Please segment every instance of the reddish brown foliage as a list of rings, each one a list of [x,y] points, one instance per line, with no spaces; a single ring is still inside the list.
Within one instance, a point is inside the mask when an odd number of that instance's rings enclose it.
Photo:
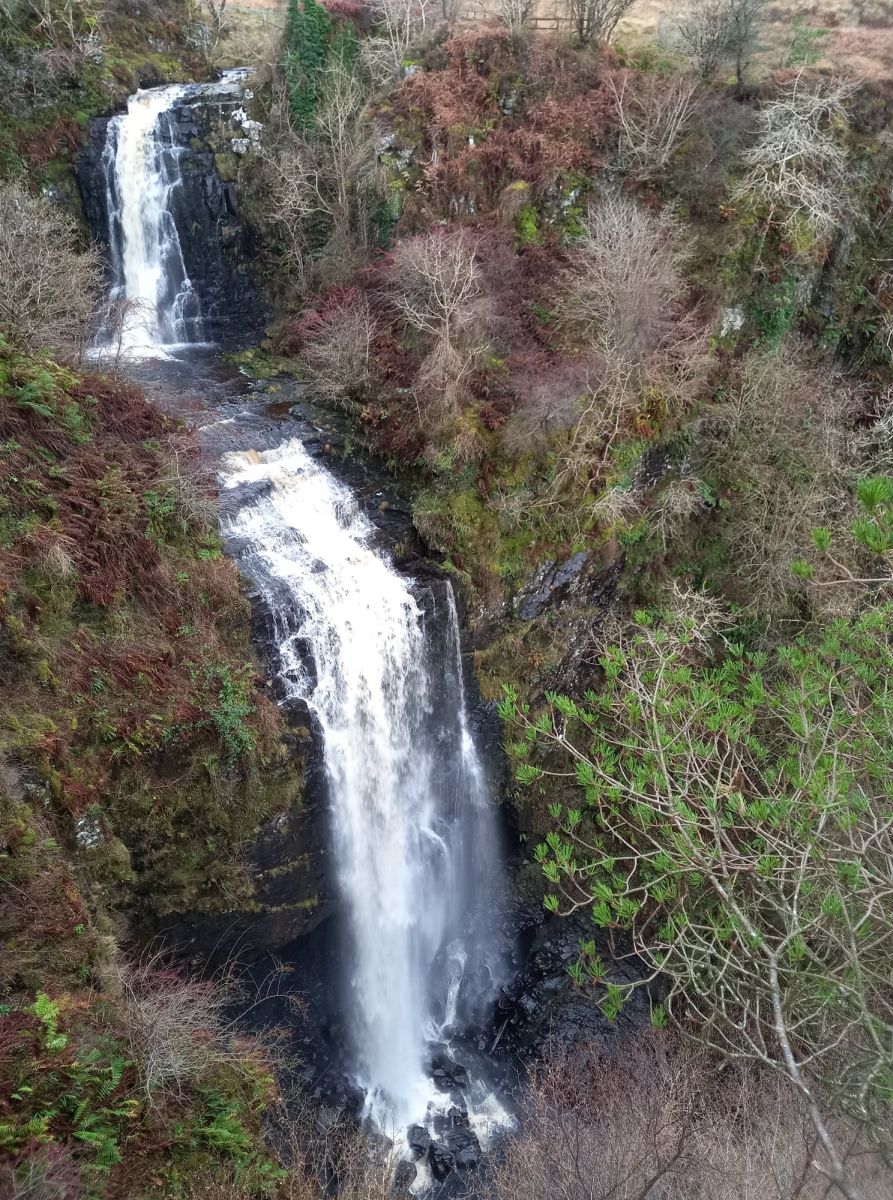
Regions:
[[[340,319],[345,310],[355,305],[362,293],[358,286],[333,286],[311,298],[297,316],[286,322],[276,338],[276,351],[285,354],[300,354],[306,339],[313,337]]]
[[[427,193],[440,210],[449,214],[458,201],[480,213],[494,208],[500,191],[509,183],[521,179],[542,190],[553,185],[563,171],[591,172],[598,164],[597,150],[612,113],[613,99],[601,86],[592,56],[567,57],[550,45],[530,47],[528,56],[521,57],[505,31],[468,31],[453,36],[429,61],[429,69],[409,79],[395,96],[393,112],[404,124],[421,129],[427,163],[424,174]]]
[[[10,476],[26,478],[34,474],[35,453],[57,457],[61,464],[51,473],[40,472],[40,481],[16,497],[22,517],[35,506],[34,486],[41,489],[40,507],[55,512],[52,527],[41,523],[21,541],[4,563],[6,579],[24,564],[39,560],[53,544],[62,546],[77,574],[79,595],[90,603],[106,606],[125,590],[158,601],[167,589],[158,574],[159,556],[157,544],[148,535],[148,515],[143,509],[142,495],[158,483],[161,467],[157,454],[145,448],[145,442],[170,433],[171,426],[131,385],[101,377],[89,377],[73,384],[65,394],[91,418],[96,437],[86,444],[56,416],[46,416],[17,404],[10,395],[0,397],[0,438],[18,443],[5,460]]]
[[[16,139],[16,147],[19,154],[30,162],[35,169],[41,170],[51,161],[65,157],[71,159],[84,144],[84,131],[73,118],[57,118],[50,126],[35,133],[18,135]]]

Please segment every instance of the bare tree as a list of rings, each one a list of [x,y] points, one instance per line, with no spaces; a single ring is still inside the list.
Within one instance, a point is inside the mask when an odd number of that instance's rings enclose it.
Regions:
[[[734,57],[736,80],[739,88],[743,85],[751,54],[756,47],[760,28],[765,18],[769,0],[728,0],[729,13],[728,18],[728,53]]]
[[[412,47],[432,25],[436,18],[436,0],[371,0],[369,7],[373,25],[372,36],[363,40],[361,48],[363,56],[377,84],[381,86],[400,75]]]
[[[666,212],[654,215],[629,196],[615,191],[591,205],[584,219],[584,234],[575,245],[574,260],[565,277],[568,315],[593,347],[604,359],[623,364],[638,364],[659,349],[674,330],[673,306],[687,291],[681,268],[688,252],[678,223]]]
[[[520,39],[535,6],[535,0],[499,0],[495,10],[495,14],[499,20],[509,31],[513,39]]]
[[[839,79],[814,79],[801,71],[792,81],[781,88],[777,97],[764,103],[757,113],[758,131],[756,141],[743,155],[745,174],[732,193],[739,199],[757,200],[768,205],[770,221],[777,213],[794,236],[805,227],[816,236],[826,236],[833,230],[844,208],[851,183],[847,153],[838,136],[838,131],[845,118],[845,102],[855,89],[855,83]]]
[[[675,34],[684,51],[692,59],[701,78],[706,79],[712,77],[727,54],[729,41],[728,0],[692,0],[675,17]]]
[[[0,187],[0,326],[12,337],[35,349],[46,347],[61,355],[78,357],[83,350],[96,299],[102,286],[102,275],[98,253],[94,250],[80,251],[77,247],[77,232],[73,222],[62,210],[31,194],[16,182],[1,182]]]
[[[203,6],[210,29],[210,40],[208,48],[208,56],[213,59],[221,40],[228,31],[225,22],[225,12],[228,0],[203,0]]]
[[[393,270],[393,300],[397,310],[409,325],[432,340],[416,382],[417,412],[422,423],[439,425],[453,416],[459,407],[460,385],[471,367],[477,347],[467,345],[464,336],[471,327],[476,311],[475,302],[481,294],[481,282],[474,241],[462,230],[435,229],[432,233],[404,240],[395,247]]]
[[[768,0],[690,0],[675,16],[675,34],[683,49],[695,63],[701,78],[711,78],[723,62],[734,62],[737,82],[739,86],[743,83],[750,56],[756,44],[760,27],[765,17]]]
[[[584,235],[577,241],[571,265],[561,277],[565,322],[585,346],[586,384],[581,390],[577,422],[556,449],[557,465],[542,505],[564,505],[570,496],[581,517],[590,511],[582,496],[588,491],[596,504],[595,483],[618,438],[627,430],[644,388],[654,388],[663,396],[667,411],[682,411],[703,366],[702,335],[688,318],[676,311],[687,290],[682,269],[688,250],[677,222],[668,213],[653,214],[625,193],[612,192],[591,205],[584,219]]]
[[[680,76],[666,85],[657,78],[645,76],[631,87],[628,75],[623,75],[619,88],[613,77],[608,82],[614,96],[620,133],[618,159],[622,169],[642,181],[654,179],[666,169],[689,130],[693,114],[693,98],[697,87],[692,81]]]
[[[480,294],[481,286],[474,241],[461,230],[450,232],[444,229],[436,229],[429,234],[400,241],[394,252],[395,303],[399,311],[412,327],[452,344],[461,330],[466,327],[470,318],[472,301]]]
[[[567,0],[569,13],[573,28],[577,38],[582,45],[588,45],[594,42],[609,42],[619,21],[632,6],[635,0]]]
[[[285,116],[278,121],[278,143],[270,139],[261,154],[269,181],[269,212],[280,233],[284,264],[288,267],[300,289],[306,288],[310,272],[327,271],[329,280],[350,278],[358,254],[362,254],[372,242],[371,209],[381,189],[372,126],[362,118],[368,92],[364,78],[336,55],[325,66],[313,127],[304,133],[293,130]],[[325,230],[329,247],[323,255],[319,254],[320,229]],[[280,115],[288,111],[284,97],[279,106]]]
[[[366,296],[360,295],[353,303],[338,310],[336,317],[305,334],[302,352],[320,394],[338,404],[365,395],[375,378],[373,359],[373,348],[375,336],[375,322]]]

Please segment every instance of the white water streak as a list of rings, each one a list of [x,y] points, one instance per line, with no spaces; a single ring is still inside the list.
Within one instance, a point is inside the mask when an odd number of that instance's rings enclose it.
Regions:
[[[494,915],[477,911],[499,869],[493,816],[464,708],[457,622],[448,585],[440,589],[450,600],[436,625],[443,631],[436,647],[411,587],[373,546],[374,532],[349,491],[312,460],[296,439],[268,452],[228,455],[226,486],[259,485],[263,494],[238,510],[226,532],[250,546],[243,564],[263,591],[275,623],[284,693],[307,700],[321,727],[334,829],[337,874],[350,922],[353,944],[349,975],[357,1077],[368,1096],[368,1109],[383,1127],[397,1128],[425,1118],[431,1104],[442,1103],[428,1078],[427,1039],[464,1011],[469,1018],[491,999],[501,971],[500,943],[489,927]]]

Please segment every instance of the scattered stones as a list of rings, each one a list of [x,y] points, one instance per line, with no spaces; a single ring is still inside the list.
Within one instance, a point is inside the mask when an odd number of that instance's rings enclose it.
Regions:
[[[99,819],[94,815],[87,813],[77,818],[75,822],[75,838],[79,847],[87,849],[95,849],[105,841],[105,836]]]

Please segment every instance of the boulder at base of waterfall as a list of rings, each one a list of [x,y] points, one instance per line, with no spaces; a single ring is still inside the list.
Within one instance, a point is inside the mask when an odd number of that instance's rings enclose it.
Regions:
[[[427,1153],[431,1143],[431,1136],[427,1129],[423,1126],[417,1125],[413,1125],[409,1127],[407,1138],[408,1145],[412,1153],[415,1158],[422,1158]]]
[[[404,1160],[397,1164],[394,1176],[392,1190],[396,1195],[404,1194],[409,1191],[417,1176],[417,1168],[414,1162],[408,1160]]]
[[[432,1078],[435,1085],[440,1091],[451,1092],[455,1089],[464,1089],[468,1084],[468,1074],[466,1068],[456,1063],[446,1055],[436,1055],[432,1061]]]
[[[456,1170],[476,1170],[482,1158],[482,1152],[480,1144],[474,1132],[466,1126],[459,1126],[444,1135],[443,1140],[453,1158]]]
[[[453,1170],[455,1166],[455,1161],[452,1153],[443,1142],[436,1141],[431,1143],[428,1152],[428,1160],[431,1171],[436,1180],[443,1181]]]

